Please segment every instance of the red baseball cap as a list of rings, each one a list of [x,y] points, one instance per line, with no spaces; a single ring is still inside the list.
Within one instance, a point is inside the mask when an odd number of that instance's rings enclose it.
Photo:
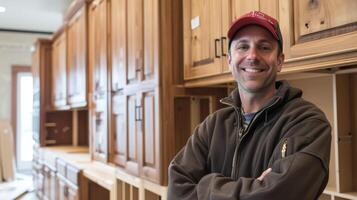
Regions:
[[[239,30],[244,27],[248,25],[258,25],[268,30],[277,41],[280,48],[282,50],[283,48],[282,43],[283,45],[283,40],[279,26],[279,25],[278,21],[274,18],[262,12],[258,11],[252,11],[243,15],[232,23],[229,29],[227,34],[229,42],[228,47],[230,50],[231,43],[234,38],[234,37],[238,31]]]

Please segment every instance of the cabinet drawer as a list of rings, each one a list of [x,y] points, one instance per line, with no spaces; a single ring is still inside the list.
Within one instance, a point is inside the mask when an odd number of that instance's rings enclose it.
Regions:
[[[78,186],[79,182],[80,169],[77,168],[69,164],[66,167],[66,177],[69,181]]]
[[[64,177],[66,177],[66,162],[63,160],[59,158],[56,159],[56,164],[57,172]]]

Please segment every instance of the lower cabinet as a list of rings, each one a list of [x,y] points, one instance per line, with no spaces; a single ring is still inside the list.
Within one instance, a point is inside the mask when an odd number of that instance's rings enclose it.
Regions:
[[[80,199],[79,190],[79,179],[81,171],[81,170],[75,167],[61,159],[57,159],[56,161],[57,171],[57,193],[58,191],[57,198],[59,200],[78,200]]]

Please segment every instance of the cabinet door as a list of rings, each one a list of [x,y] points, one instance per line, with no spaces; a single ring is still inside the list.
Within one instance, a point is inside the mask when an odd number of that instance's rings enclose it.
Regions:
[[[128,94],[126,97],[126,125],[127,149],[126,162],[125,169],[130,173],[135,175],[139,175],[139,166],[141,155],[141,142],[139,133],[137,125],[137,122],[141,119],[139,107],[138,105],[140,104],[138,97],[136,93],[132,93],[134,94]]]
[[[126,53],[127,46],[126,39],[127,39],[126,35],[127,25],[126,21],[127,19],[126,0],[112,0],[111,3],[111,30],[110,28],[111,34],[111,64],[111,78],[112,84],[111,88],[113,92],[123,88],[126,83],[126,75],[127,57],[126,59],[127,51]]]
[[[297,70],[301,70],[326,67],[333,67],[345,64],[356,62],[357,38],[357,30],[356,25],[357,19],[357,15],[355,11],[357,8],[357,2],[352,0],[333,1],[335,0],[315,1],[303,0],[299,1],[295,0],[283,1],[285,0],[279,0],[279,7],[280,23],[284,42],[285,64],[283,70],[288,71]]]
[[[64,31],[57,39],[56,39],[52,46],[52,104],[56,107],[61,107],[66,105],[67,104],[66,100],[67,94],[67,82],[66,55],[66,47],[67,49],[66,40],[66,35]]]
[[[127,130],[125,125],[127,124],[126,121],[126,110],[125,97],[122,93],[118,93],[112,96],[112,114],[111,116],[112,120],[111,126],[112,124],[112,134],[111,132],[113,139],[113,159],[114,163],[122,167],[126,167],[125,166],[127,155]]]
[[[126,0],[127,10],[127,60],[128,58],[126,74],[127,73],[126,79],[127,84],[131,84],[136,83],[142,79],[141,75],[142,73],[144,63],[143,58],[143,17],[143,0]]]
[[[68,196],[68,200],[79,200],[79,191],[77,187],[73,186],[67,186],[68,188],[68,194],[67,192]]]
[[[143,33],[144,39],[144,51],[141,59],[144,59],[142,71],[140,75],[142,81],[157,81],[158,76],[159,56],[159,21],[158,0],[144,0],[144,8],[143,12],[144,20],[144,29]]]
[[[184,44],[184,77],[186,80],[194,78],[204,77],[221,73],[222,69],[221,34],[221,9],[222,7],[221,0],[183,0]]]
[[[90,91],[95,93],[98,92],[107,92],[107,67],[108,69],[107,60],[107,0],[97,0],[93,1],[89,8],[89,62],[91,81],[92,86]]]
[[[66,181],[61,175],[57,175],[57,183],[58,187],[57,198],[59,200],[67,200],[68,198],[68,188],[66,182]]]
[[[73,107],[82,107],[87,105],[87,101],[86,97],[87,91],[86,79],[87,75],[87,43],[86,45],[87,37],[87,25],[86,8],[84,5],[76,14],[70,21],[68,25],[68,73],[69,73],[68,78],[69,78],[68,83],[68,100],[69,104]]]
[[[158,101],[159,97],[156,89],[142,92],[140,96],[141,100],[140,113],[141,117],[138,122],[139,129],[142,141],[142,151],[141,176],[146,178],[157,183],[160,183],[160,144],[159,115],[159,103]]]
[[[108,107],[107,100],[108,96],[107,92],[103,92],[105,93],[96,93],[93,98],[92,106],[90,108],[90,116],[91,120],[90,121],[91,127],[90,132],[92,144],[92,150],[94,158],[94,159],[99,160],[105,162],[107,161],[108,147]]]
[[[92,2],[89,8],[89,61],[90,91],[93,95],[93,107],[91,107],[91,117],[92,129],[91,135],[92,135],[94,158],[100,160],[105,161],[107,160],[108,144],[108,110],[107,76],[107,25],[107,4],[106,0],[98,0]]]

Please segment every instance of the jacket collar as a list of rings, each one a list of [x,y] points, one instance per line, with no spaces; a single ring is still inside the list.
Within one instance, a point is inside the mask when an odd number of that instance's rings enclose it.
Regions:
[[[285,80],[281,80],[283,81],[277,81],[276,84],[277,91],[275,95],[272,98],[263,108],[269,106],[274,103],[277,105],[282,104],[280,103],[285,103],[293,99],[298,98],[302,96],[302,91],[299,89],[291,87],[287,81]],[[235,88],[228,97],[226,97],[220,100],[220,102],[226,105],[233,107],[237,109],[241,107],[241,102],[238,88]]]

